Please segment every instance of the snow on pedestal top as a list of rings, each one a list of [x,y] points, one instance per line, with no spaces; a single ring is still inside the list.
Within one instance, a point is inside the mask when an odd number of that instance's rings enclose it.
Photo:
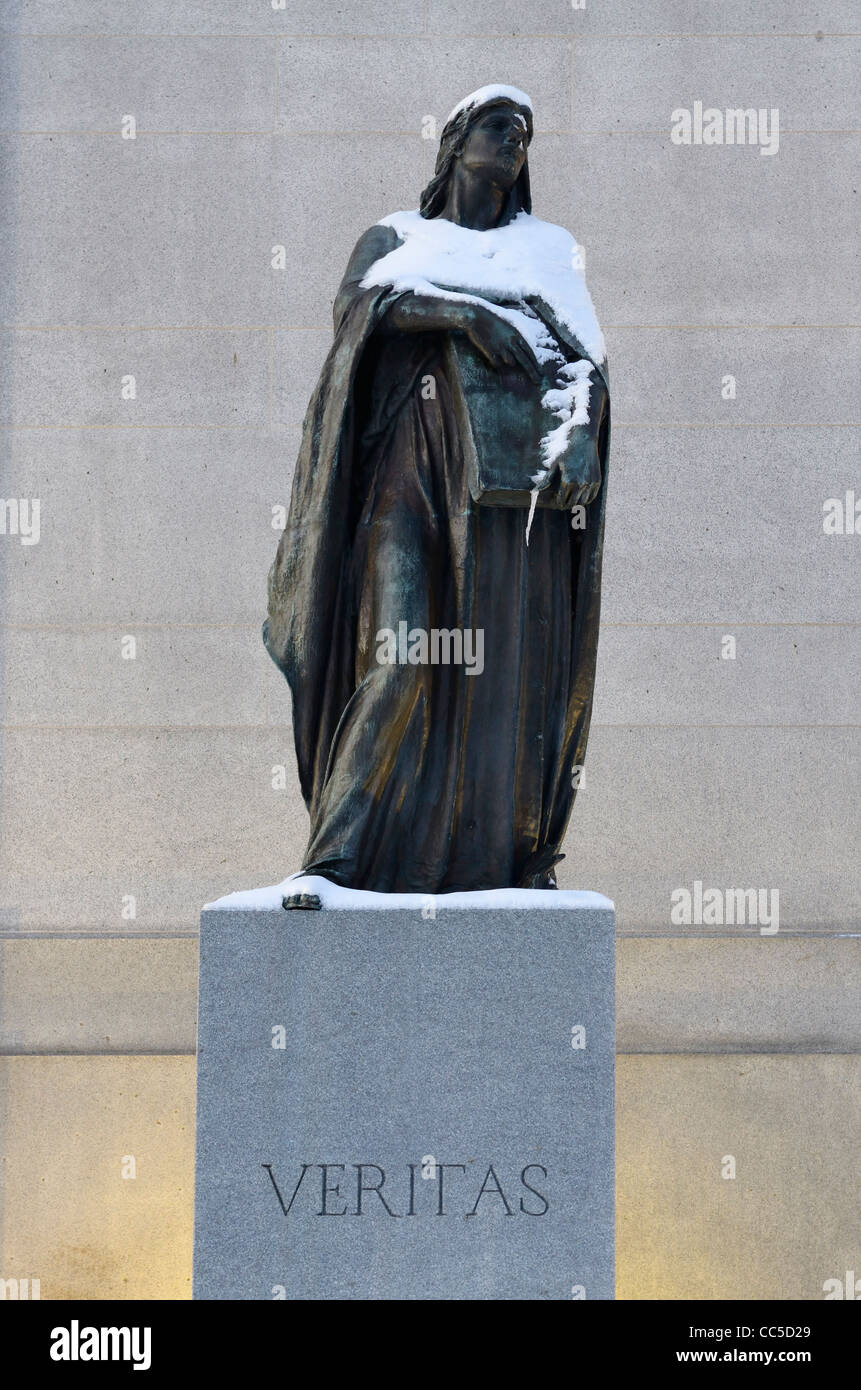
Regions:
[[[432,904],[436,912],[448,909],[490,909],[569,910],[573,909],[614,910],[612,901],[599,893],[588,891],[503,888],[492,890],[445,893],[436,895],[416,893],[381,893],[342,887],[320,876],[297,873],[275,885],[232,893],[206,905],[204,910],[272,911],[281,909],[283,896],[300,894],[317,895],[324,909],[338,910],[363,909],[387,910],[402,909],[423,910]]]

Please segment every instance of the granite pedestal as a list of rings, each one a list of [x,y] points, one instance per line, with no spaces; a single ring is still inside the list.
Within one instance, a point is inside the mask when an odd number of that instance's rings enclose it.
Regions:
[[[477,905],[446,906],[446,897],[386,909],[252,910],[220,904],[203,912],[201,927],[194,1286],[197,1299],[382,1300],[606,1300],[614,1297],[614,916],[612,903],[596,894],[542,892],[509,896],[457,895]]]

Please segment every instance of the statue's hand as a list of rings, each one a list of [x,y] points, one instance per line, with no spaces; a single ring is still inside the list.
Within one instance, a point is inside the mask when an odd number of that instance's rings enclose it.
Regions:
[[[564,508],[569,509],[577,505],[588,505],[599,494],[601,483],[601,469],[596,440],[589,435],[578,435],[573,445],[566,454],[560,465],[559,500]]]
[[[480,354],[497,370],[504,366],[515,366],[524,371],[537,384],[540,378],[537,362],[530,346],[514,326],[491,310],[481,305],[466,305],[459,325]]]
[[[571,445],[559,464],[560,477],[559,498],[565,509],[577,505],[589,505],[599,494],[602,479],[601,464],[598,446],[601,425],[608,398],[604,383],[593,378],[590,385],[589,424],[575,429]]]

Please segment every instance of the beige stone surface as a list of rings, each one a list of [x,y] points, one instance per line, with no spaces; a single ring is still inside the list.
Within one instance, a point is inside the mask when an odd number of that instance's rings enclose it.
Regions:
[[[861,1236],[854,1157],[861,1137],[856,1099],[861,1073],[859,1056],[620,1057],[618,1071],[618,1297],[622,1299],[823,1299],[823,1282],[858,1267]],[[0,1127],[5,1131],[2,1220],[2,1276],[41,1279],[42,1298],[184,1298],[189,1297],[192,1229],[194,1063],[191,1058],[145,1057],[15,1058],[0,1061]],[[720,1176],[727,1155],[736,1159],[736,1179]],[[137,1161],[135,1179],[120,1176],[128,1154]]]
[[[834,726],[861,725],[861,627],[850,622],[823,625],[659,624],[637,626],[607,622],[602,626],[592,727],[602,724],[771,726],[782,725]]]
[[[719,107],[740,108],[754,105],[779,111],[780,133],[804,130],[840,130],[854,127],[851,72],[858,70],[858,31],[823,40],[809,32],[772,34],[754,39],[742,33],[701,35],[663,34],[650,40],[642,35],[595,37],[586,45],[575,45],[573,80],[572,123],[575,129],[609,131],[621,129],[665,132],[669,127],[669,112],[688,103],[679,98],[682,91],[720,93]],[[764,64],[768,66],[768,93],[755,103],[747,98],[754,91],[762,91]],[[692,7],[686,2],[676,12],[687,14]],[[761,5],[749,9],[759,17]]]
[[[182,1299],[190,1296],[193,1184],[194,1060],[168,1057],[76,1058],[7,1058],[0,1063],[0,1130],[4,1130],[0,1235],[4,1278],[40,1278],[42,1299]],[[135,1162],[136,1177],[122,1177],[131,1157]]]
[[[4,795],[0,811],[0,923],[8,930],[122,930],[123,899],[136,896],[136,930],[196,933],[201,904],[233,890],[278,882],[298,867],[307,841],[308,819],[298,788],[291,730],[279,728],[8,729],[4,738]],[[861,900],[857,877],[849,868],[857,852],[859,744],[856,728],[675,728],[596,725],[590,739],[585,776],[565,842],[559,886],[599,890],[614,899],[621,934],[680,934],[670,918],[674,892],[700,881],[724,891],[755,889],[779,893],[780,931],[833,933],[859,931]],[[713,927],[692,923],[686,933],[757,935],[758,926]]]
[[[144,36],[110,38],[103,33],[97,37],[43,36],[20,37],[5,45],[7,97],[0,102],[3,129],[30,131],[108,132],[119,129],[120,113],[134,113],[139,134],[148,131],[199,133],[226,131],[265,131],[272,126],[275,98],[275,75],[269,43],[268,64],[265,41],[234,37],[229,44],[201,37],[167,38]]]
[[[754,7],[742,0],[726,0],[717,8],[706,0],[674,0],[654,5],[643,5],[640,0],[613,0],[613,5],[583,4],[582,8],[552,0],[532,0],[527,7],[519,0],[473,0],[466,6],[462,0],[428,0],[427,21],[430,32],[458,32],[468,37],[499,33],[572,34],[575,38],[590,37],[590,43],[576,46],[588,59],[592,36],[647,34],[683,33],[688,35],[757,34],[769,37],[775,32],[801,32],[810,39],[815,29],[830,33],[850,31],[855,14],[850,0],[763,0]],[[41,9],[49,0],[26,0],[27,8]],[[71,16],[64,19],[64,24],[70,24]]]
[[[260,640],[260,625],[175,628],[132,623],[79,630],[72,627],[37,627],[6,630],[4,642],[8,665],[0,700],[9,727],[119,727],[260,726],[266,721],[269,668],[275,669]]]
[[[5,926],[69,930],[196,932],[202,904],[232,890],[277,882],[296,869],[307,837],[307,818],[296,784],[291,733],[287,730],[157,729],[146,731],[74,730],[6,734],[6,798],[0,813],[0,872]],[[135,921],[123,919],[124,899],[135,897]],[[288,769],[283,790],[280,785],[280,767]]]
[[[75,5],[56,9],[50,0],[17,0],[0,11],[0,33],[31,33],[151,35],[203,34],[229,37],[260,33],[265,35],[354,33],[358,16],[355,6],[321,5],[319,0],[294,0],[277,10],[256,0],[146,0],[119,10],[112,0],[76,0]],[[362,0],[361,19],[363,33],[423,33],[426,27],[425,6],[417,6],[413,0]],[[770,5],[783,8],[783,0],[767,0]]]
[[[621,938],[617,944],[617,1049],[623,1053],[778,1053],[861,1052],[861,939],[821,939],[777,937],[728,940],[641,939]]]
[[[367,132],[377,135],[421,130],[424,118],[434,116],[438,134],[454,104],[486,80],[513,80],[532,97],[537,131],[568,129],[570,118],[571,58],[568,43],[549,43],[539,35],[488,38],[483,42],[479,73],[474,46],[457,37],[427,35],[412,40],[402,35],[388,39],[358,33],[347,37],[293,38],[278,45],[280,128],[287,132]],[[349,82],[349,101],[333,100],[332,73],[343,74]],[[516,78],[485,79],[484,73],[516,73]]]
[[[617,1047],[620,1053],[682,1053],[757,1052],[836,1053],[861,1052],[861,939],[854,938],[651,939],[622,937],[617,943]],[[0,938],[0,1054],[61,1053],[193,1053],[196,1039],[197,939],[105,939]]]
[[[196,1032],[198,940],[194,939],[0,939],[0,1054],[194,1053]]]
[[[674,926],[670,918],[674,892],[681,887],[692,893],[695,882],[722,890],[755,888],[779,892],[780,931],[837,933],[861,930],[861,892],[852,870],[858,839],[858,783],[861,758],[857,729],[848,727],[672,728],[598,725],[591,731],[584,786],[578,794],[559,871],[560,888],[588,887],[605,893],[616,902],[618,931],[623,934],[757,934],[758,926]]]
[[[858,1268],[861,1238],[856,1159],[861,1133],[858,1099],[861,1057],[770,1056],[672,1057],[622,1057],[617,1074],[618,1298],[623,1299],[739,1299],[822,1300],[824,1282]],[[729,1155],[735,1159],[736,1178],[722,1178],[722,1164]]]
[[[12,538],[4,551],[3,621],[15,624],[51,623],[84,626],[138,623],[193,624],[261,624],[266,610],[266,578],[278,541],[271,508],[287,506],[298,437],[252,430],[132,429],[0,430],[0,461],[7,497],[40,498],[40,541],[29,547]]]
[[[145,429],[171,427],[179,428],[260,429],[268,424],[269,335],[265,329],[118,330],[57,328],[45,330],[0,331],[0,353],[15,384],[0,403],[0,425],[21,428]],[[129,397],[129,377],[134,377],[134,397]]]
[[[858,423],[859,412],[853,401],[852,384],[861,370],[861,329],[832,327],[822,342],[822,369],[813,416],[810,397],[798,388],[809,365],[810,331],[806,325],[747,325],[743,327],[620,326],[607,323],[604,328],[613,378],[614,429],[624,423],[636,425],[711,424],[730,429],[757,424],[808,425],[812,419]],[[735,397],[725,398],[725,377],[733,376]]]

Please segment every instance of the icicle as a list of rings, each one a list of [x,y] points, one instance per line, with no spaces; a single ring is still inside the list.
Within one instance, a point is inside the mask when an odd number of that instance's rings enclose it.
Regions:
[[[526,529],[526,545],[528,549],[530,531],[537,504],[540,489],[536,487],[531,490],[530,496],[531,500]]]

